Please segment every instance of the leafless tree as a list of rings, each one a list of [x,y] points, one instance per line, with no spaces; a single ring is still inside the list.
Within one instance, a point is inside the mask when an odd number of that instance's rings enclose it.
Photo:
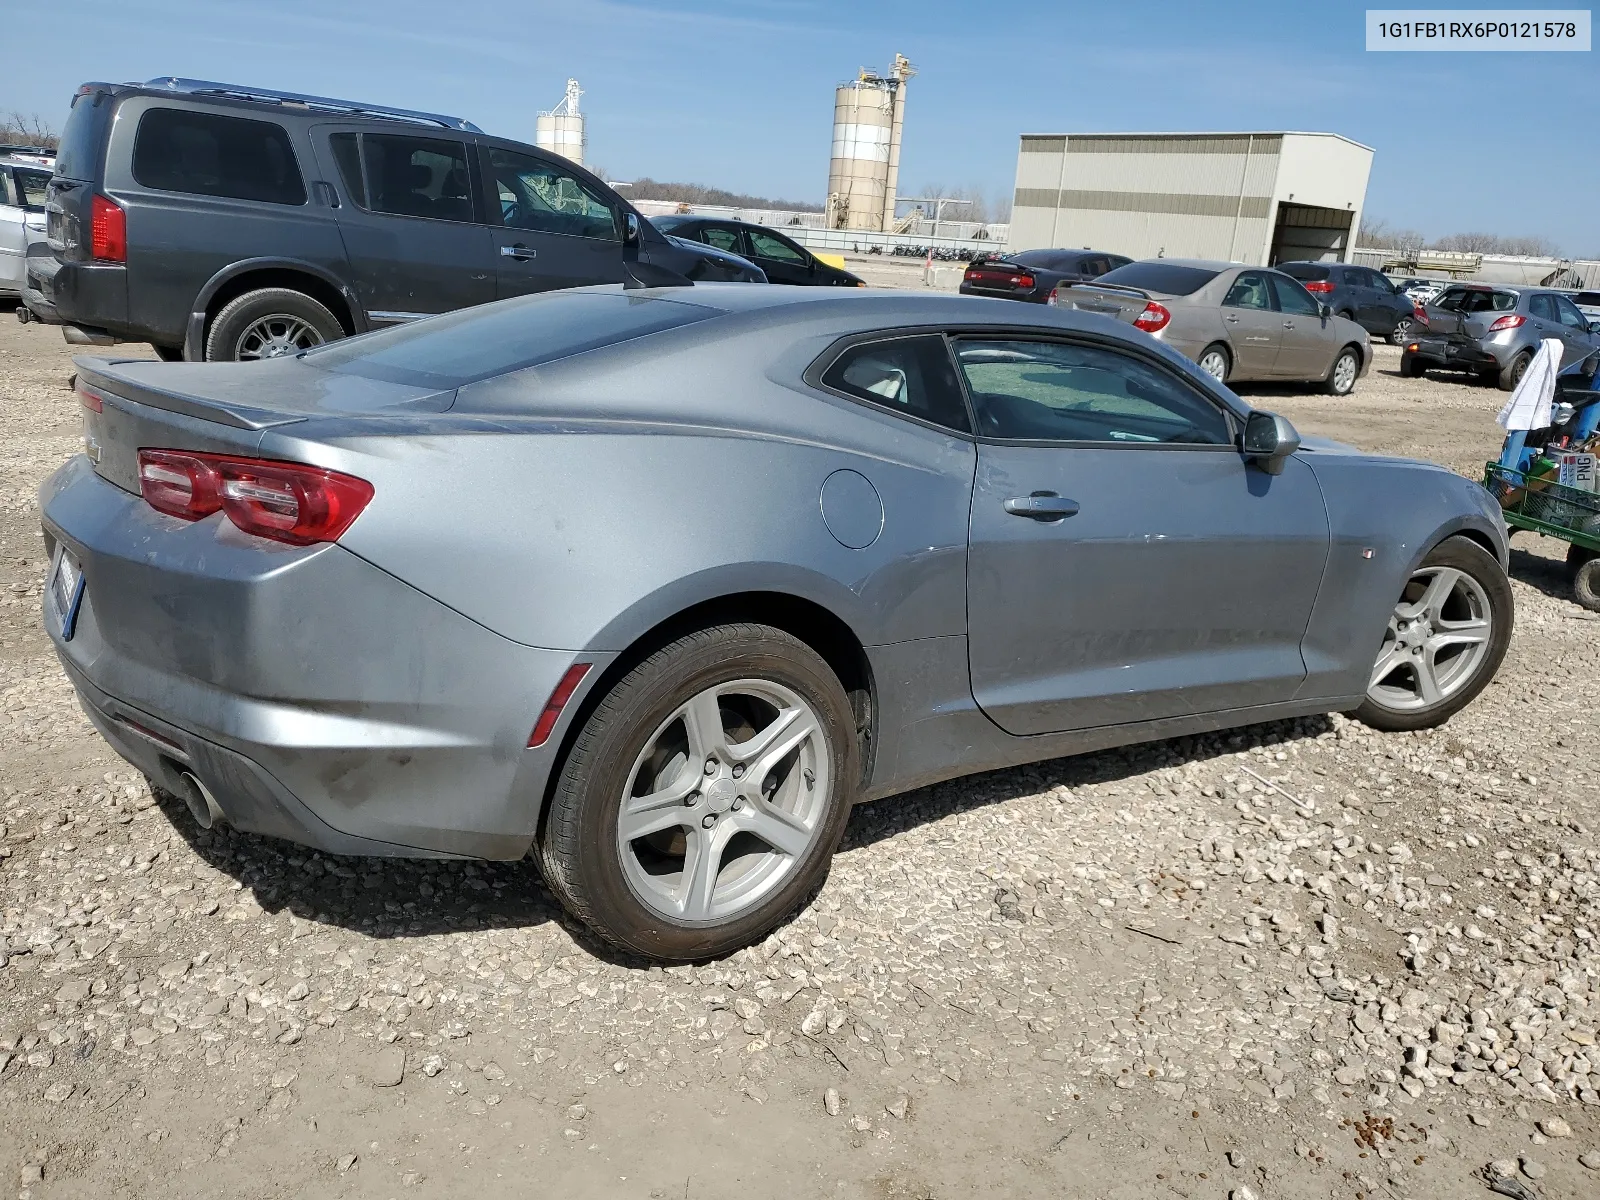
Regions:
[[[57,148],[60,140],[52,125],[36,113],[26,114],[13,110],[0,120],[0,143],[33,146],[51,149]]]
[[[1393,228],[1384,218],[1367,217],[1362,220],[1357,245],[1375,249],[1395,249],[1419,247],[1436,250],[1483,254],[1499,254],[1538,257],[1556,257],[1560,255],[1560,247],[1550,239],[1539,236],[1510,236],[1473,231],[1455,233],[1431,240],[1415,230]]]

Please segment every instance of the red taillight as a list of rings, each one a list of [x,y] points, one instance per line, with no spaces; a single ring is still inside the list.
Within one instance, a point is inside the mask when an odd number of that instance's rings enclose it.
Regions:
[[[80,382],[76,387],[77,393],[84,408],[97,413],[103,412],[103,398],[99,392]]]
[[[122,208],[104,196],[94,195],[91,202],[91,253],[95,260],[121,263],[126,262],[126,218]]]
[[[1060,301],[1060,286],[1059,284],[1052,288],[1048,298],[1047,303],[1051,305],[1058,305]]]
[[[143,449],[139,451],[141,493],[156,510],[192,521],[222,510],[241,531],[298,546],[338,540],[375,494],[369,482],[339,472],[295,463],[171,450]]]
[[[580,663],[574,665],[567,670],[552,692],[527,742],[528,748],[539,748],[549,739],[563,710],[590,668],[590,664]]]
[[[1304,286],[1307,291],[1317,294],[1326,294],[1334,291],[1335,285],[1330,281],[1322,281],[1305,282]]]
[[[1013,285],[1023,288],[1032,288],[1036,282],[1033,276],[1024,274],[1012,277]]]
[[[1518,328],[1525,323],[1525,317],[1515,314],[1508,314],[1497,319],[1490,325],[1487,332],[1491,333]]]
[[[1413,320],[1416,323],[1426,327],[1429,323],[1426,311],[1424,306],[1419,304],[1414,307]]]
[[[1167,325],[1171,318],[1171,313],[1165,306],[1150,300],[1133,324],[1136,328],[1153,333],[1159,331]]]

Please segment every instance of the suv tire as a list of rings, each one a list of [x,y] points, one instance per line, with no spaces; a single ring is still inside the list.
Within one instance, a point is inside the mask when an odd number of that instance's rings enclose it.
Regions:
[[[545,882],[569,913],[611,946],[654,959],[679,962],[717,957],[761,939],[805,901],[823,879],[846,825],[860,777],[856,723],[848,697],[827,662],[800,639],[772,627],[740,622],[689,633],[652,654],[610,688],[584,720],[555,784],[538,850]]]
[[[343,328],[329,308],[304,293],[290,288],[262,288],[242,294],[225,305],[212,321],[205,345],[205,360],[210,361],[245,361],[289,355],[345,336]]]

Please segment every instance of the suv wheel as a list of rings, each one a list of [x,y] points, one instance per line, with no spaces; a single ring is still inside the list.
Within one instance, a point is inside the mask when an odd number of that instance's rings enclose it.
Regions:
[[[1477,543],[1460,536],[1449,538],[1427,555],[1411,576],[1393,610],[1370,675],[1365,701],[1353,715],[1370,726],[1385,731],[1408,731],[1439,726],[1472,700],[1494,676],[1509,646],[1513,620],[1513,599],[1509,582],[1497,559]]]
[[[847,821],[860,773],[853,710],[835,675],[817,652],[787,633],[756,624],[732,624],[690,633],[656,652],[609,689],[575,739],[552,796],[539,853],[546,883],[571,914],[614,947],[660,960],[689,961],[716,957],[760,939],[802,903],[824,876]]]
[[[1405,344],[1410,337],[1414,323],[1412,316],[1401,316],[1387,338],[1389,344],[1397,346]]]
[[[336,317],[324,305],[302,292],[285,288],[265,288],[246,293],[229,302],[214,318],[206,343],[205,356],[208,361],[247,361],[286,356],[343,337],[344,331]]]

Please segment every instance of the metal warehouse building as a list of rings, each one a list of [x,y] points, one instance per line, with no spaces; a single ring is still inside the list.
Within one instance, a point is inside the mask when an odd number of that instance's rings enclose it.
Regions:
[[[1163,256],[1215,259],[1261,265],[1299,259],[1347,261],[1357,232],[1374,151],[1337,134],[1275,132],[1269,133],[1127,134],[1027,134],[1021,138],[1008,250],[1087,247],[1137,258]]]

